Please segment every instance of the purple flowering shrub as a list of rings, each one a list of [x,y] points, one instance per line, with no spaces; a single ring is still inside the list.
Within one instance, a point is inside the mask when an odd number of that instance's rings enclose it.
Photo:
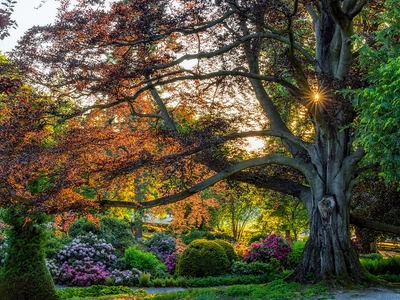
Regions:
[[[176,239],[173,237],[161,232],[155,234],[150,238],[148,240],[144,241],[144,245],[146,246],[146,250],[151,252],[156,255],[156,257],[160,260],[165,263],[168,257],[175,251],[176,247]]]
[[[171,274],[175,272],[177,262],[178,258],[179,257],[177,252],[174,252],[170,254],[166,257],[165,264],[169,273],[171,273]]]
[[[90,232],[86,235],[77,237],[69,244],[59,251],[55,259],[48,259],[47,264],[54,281],[58,284],[65,284],[73,286],[89,286],[95,284],[105,284],[107,279],[111,279],[114,284],[132,284],[137,281],[141,272],[135,269],[127,270],[120,270],[116,268],[117,262],[117,258],[115,254],[115,248],[104,240],[97,237]]]
[[[3,238],[0,238],[0,267],[4,265],[5,259],[7,255],[7,246],[8,248],[7,240],[4,236]]]
[[[286,260],[292,250],[291,244],[284,238],[279,234],[273,233],[266,238],[260,242],[256,242],[251,244],[248,248],[244,250],[243,257],[243,261],[250,263],[253,262],[269,262],[273,259],[276,259],[282,262]]]

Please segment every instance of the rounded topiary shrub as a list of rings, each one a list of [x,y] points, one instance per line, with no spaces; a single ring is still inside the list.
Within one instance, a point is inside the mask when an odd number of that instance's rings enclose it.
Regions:
[[[221,275],[227,272],[229,266],[229,262],[226,254],[223,248],[218,244],[213,241],[209,241],[204,239],[201,239],[192,241],[181,255],[177,264],[177,274],[183,276],[203,277]]]
[[[238,256],[237,256],[233,247],[230,243],[224,240],[217,239],[213,241],[221,246],[224,250],[229,262],[229,266],[231,266],[233,262],[238,260]]]

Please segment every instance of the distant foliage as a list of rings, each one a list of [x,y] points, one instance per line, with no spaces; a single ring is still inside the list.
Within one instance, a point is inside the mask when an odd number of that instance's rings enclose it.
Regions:
[[[227,272],[229,265],[229,261],[223,248],[215,242],[202,239],[191,242],[179,258],[177,266],[177,274],[181,276],[186,276],[201,277],[221,275]]]
[[[260,242],[252,243],[244,252],[243,260],[246,262],[269,262],[273,259],[276,259],[282,262],[287,259],[292,249],[291,244],[284,238],[279,234],[273,233],[266,238]]]
[[[259,242],[261,240],[266,239],[264,238],[268,235],[263,233],[258,233],[253,235],[252,235],[249,240],[248,243],[250,244],[255,242]]]
[[[212,240],[219,239],[229,241],[233,241],[233,238],[229,235],[224,233],[218,232],[211,232],[200,230],[192,229],[189,233],[183,234],[181,236],[183,242],[187,245],[191,243],[193,241],[199,239],[203,239]]]

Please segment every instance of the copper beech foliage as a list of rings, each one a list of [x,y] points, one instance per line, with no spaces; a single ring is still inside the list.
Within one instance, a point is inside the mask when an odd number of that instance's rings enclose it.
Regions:
[[[350,100],[335,92],[344,87],[355,87],[359,84],[358,75],[352,68],[350,37],[353,31],[362,32],[365,26],[353,20],[365,6],[366,1],[264,1],[260,0],[238,1],[202,1],[136,0],[113,2],[80,0],[74,7],[66,0],[62,0],[56,22],[52,25],[33,27],[26,33],[13,53],[12,59],[17,63],[28,82],[51,96],[53,103],[47,112],[59,126],[65,126],[51,149],[58,149],[58,164],[69,187],[69,193],[78,197],[89,196],[95,200],[119,200],[118,191],[130,183],[132,178],[149,173],[159,182],[158,194],[146,199],[140,206],[149,207],[176,202],[229,176],[233,178],[295,196],[309,206],[327,191],[332,168],[343,169],[341,161],[348,160],[348,168],[355,168],[364,153],[361,147],[354,153],[352,131],[340,129],[349,127],[355,116]],[[257,158],[252,158],[240,148],[240,139],[249,136],[272,136]],[[346,172],[345,186],[350,187],[354,172]],[[137,194],[131,199],[133,208],[141,201]],[[274,129],[237,133],[252,128],[269,128]],[[305,176],[317,186],[311,189],[305,183]],[[193,68],[185,68],[186,60],[195,60]],[[335,28],[350,38],[342,39],[334,32]],[[102,201],[103,205],[124,205],[123,203]],[[310,194],[318,189],[322,194],[314,199]],[[328,154],[332,149],[338,159],[331,159]],[[347,142],[336,146],[335,141],[340,139]],[[336,192],[344,197],[343,189]],[[321,173],[316,178],[315,169]],[[272,152],[280,155],[265,155]]]

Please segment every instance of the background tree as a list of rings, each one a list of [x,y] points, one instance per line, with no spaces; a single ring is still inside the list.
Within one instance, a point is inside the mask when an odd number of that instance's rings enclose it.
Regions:
[[[207,190],[202,194],[209,197],[212,196],[217,200],[218,204],[212,211],[215,227],[220,231],[224,231],[231,235],[234,240],[238,241],[242,239],[245,232],[249,227],[250,223],[255,221],[255,220],[260,214],[260,210],[259,206],[263,201],[263,193],[252,186],[243,183],[228,181],[226,183],[218,185],[218,187],[211,190]]]
[[[292,277],[301,282],[313,280],[335,279],[359,281],[365,279],[364,272],[350,243],[350,202],[354,185],[361,170],[357,167],[365,154],[365,148],[354,143],[356,126],[352,127],[359,111],[354,110],[349,96],[338,93],[342,88],[353,89],[360,87],[360,62],[353,38],[354,34],[373,36],[372,27],[365,26],[362,20],[390,8],[378,6],[368,9],[366,0],[272,1],[253,0],[241,1],[131,1],[113,3],[109,10],[99,4],[84,7],[85,1],[72,8],[64,0],[55,25],[31,28],[13,54],[31,84],[44,84],[58,101],[67,97],[81,102],[72,111],[58,114],[61,120],[80,120],[66,140],[81,150],[83,137],[94,153],[101,153],[94,141],[101,136],[105,139],[116,136],[113,149],[120,154],[114,161],[99,158],[88,160],[81,154],[81,164],[92,179],[117,179],[139,170],[145,165],[156,165],[163,170],[161,177],[165,185],[160,198],[139,204],[144,208],[170,204],[186,198],[228,177],[232,179],[297,197],[306,207],[310,224],[310,235],[301,262]],[[265,149],[249,156],[240,145],[240,139],[253,136],[265,137]],[[102,119],[111,116],[111,112],[119,112],[113,122],[124,124],[118,131],[94,126]],[[100,206],[138,207],[138,202],[106,201],[99,193]],[[174,111],[179,107],[188,108],[197,122],[192,127]],[[197,67],[185,69],[181,62],[197,59]],[[132,140],[124,145],[129,151],[118,152],[118,142]],[[73,173],[76,182],[82,180],[82,168]],[[145,120],[151,120],[159,126],[146,126]],[[299,114],[305,118],[292,118],[290,114]],[[390,28],[395,20],[385,19]],[[391,9],[399,3],[388,1]],[[168,178],[174,178],[174,184],[168,184]],[[139,143],[144,151],[136,150]],[[83,134],[89,128],[95,131]],[[127,124],[136,127],[133,131]]]
[[[261,216],[258,221],[259,226],[263,228],[265,232],[286,231],[286,237],[291,239],[297,241],[299,234],[307,230],[308,228],[308,219],[307,212],[303,204],[293,197],[286,195],[278,194],[274,192],[267,193],[265,202],[261,206]],[[273,221],[274,217],[277,221]],[[275,223],[271,227],[271,223]]]

